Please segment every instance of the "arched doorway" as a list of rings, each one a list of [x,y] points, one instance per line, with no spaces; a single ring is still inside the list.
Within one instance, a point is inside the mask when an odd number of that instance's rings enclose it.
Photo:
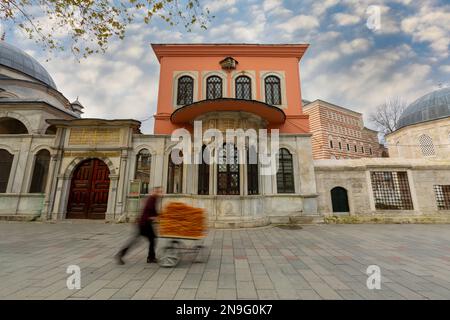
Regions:
[[[109,177],[110,172],[108,166],[102,161],[98,159],[89,159],[80,163],[75,169],[72,177],[66,218],[73,219],[104,219],[107,208],[108,197],[110,180]]]
[[[348,201],[347,190],[344,188],[340,187],[336,187],[331,190],[331,198],[332,202],[333,212],[349,212],[349,206]]]

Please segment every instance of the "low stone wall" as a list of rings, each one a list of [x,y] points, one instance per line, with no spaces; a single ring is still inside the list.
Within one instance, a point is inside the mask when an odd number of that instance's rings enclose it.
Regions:
[[[340,223],[345,222],[351,223],[355,222],[414,223],[449,222],[450,210],[439,210],[434,190],[434,185],[450,185],[450,160],[423,160],[376,158],[353,160],[315,160],[315,171],[318,196],[318,212],[325,217],[325,221],[331,222],[335,221]],[[377,210],[375,206],[370,175],[371,171],[406,171],[414,210]],[[331,190],[336,187],[341,187],[347,190],[349,211],[346,215],[333,212],[331,196]]]
[[[277,195],[263,196],[259,195],[249,196],[212,196],[190,195],[164,195],[161,206],[165,206],[168,202],[178,201],[194,207],[206,208],[208,213],[208,223],[210,227],[219,228],[244,228],[265,226],[270,224],[287,223],[316,223],[322,221],[322,217],[315,213],[316,205],[316,198],[312,196],[306,197],[299,195]],[[127,218],[122,217],[122,221],[133,220],[138,216],[144,205],[146,199],[132,198],[127,198]]]
[[[5,220],[28,220],[40,216],[43,209],[45,194],[0,194],[0,219]]]

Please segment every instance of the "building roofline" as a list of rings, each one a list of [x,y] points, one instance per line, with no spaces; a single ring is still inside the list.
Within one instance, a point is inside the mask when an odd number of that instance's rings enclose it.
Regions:
[[[69,110],[65,110],[57,107],[45,101],[39,100],[22,100],[24,99],[18,100],[14,100],[6,99],[4,100],[0,100],[0,106],[15,105],[30,105],[35,106],[33,105],[40,104],[45,105],[53,109],[74,117],[74,119],[79,119],[75,112]]]
[[[227,56],[249,56],[253,57],[257,56],[270,57],[296,57],[299,61],[309,46],[309,44],[257,44],[235,43],[200,43],[196,44],[180,43],[170,44],[152,43],[151,46],[159,62],[162,57],[193,57],[214,56],[218,56],[222,57]]]
[[[434,121],[439,121],[448,118],[450,118],[450,116],[443,116],[445,117],[434,118],[436,119],[431,119],[419,122],[406,125],[399,128],[392,132],[385,134],[386,137],[398,132],[404,129],[409,128],[414,126],[418,126],[424,123],[426,123]]]
[[[349,112],[354,113],[358,115],[362,115],[362,113],[346,108],[329,102],[319,99],[315,99],[317,100],[312,101],[302,107],[304,108],[302,109],[306,109],[316,105],[317,104],[321,102],[333,107],[344,110],[347,112]]]

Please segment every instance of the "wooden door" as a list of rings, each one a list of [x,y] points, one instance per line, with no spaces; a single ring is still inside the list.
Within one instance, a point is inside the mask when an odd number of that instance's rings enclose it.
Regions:
[[[76,168],[72,178],[67,213],[67,218],[74,219],[104,219],[107,208],[108,195],[109,189],[109,170],[106,164],[102,161],[98,159],[85,160]]]

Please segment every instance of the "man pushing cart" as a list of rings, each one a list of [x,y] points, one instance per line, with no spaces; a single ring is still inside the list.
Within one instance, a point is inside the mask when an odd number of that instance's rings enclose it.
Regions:
[[[165,208],[159,217],[159,238],[165,239],[165,243],[160,250],[159,254],[158,265],[165,267],[175,267],[180,260],[183,252],[199,252],[203,247],[200,243],[206,236],[207,232],[206,213],[204,209],[192,207],[180,202],[170,202]],[[184,245],[189,241],[196,244],[189,246]]]

